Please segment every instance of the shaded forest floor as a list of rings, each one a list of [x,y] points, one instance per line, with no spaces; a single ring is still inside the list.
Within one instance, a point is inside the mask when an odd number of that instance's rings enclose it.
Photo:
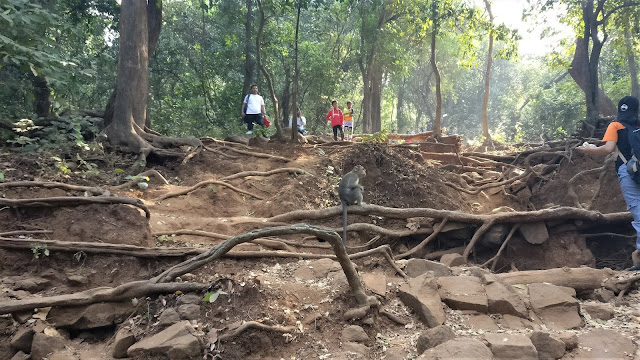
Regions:
[[[227,144],[216,147],[220,152],[202,151],[187,162],[159,162],[149,164],[170,182],[164,185],[151,176],[147,190],[136,186],[110,191],[119,196],[143,199],[150,212],[149,221],[135,206],[92,204],[68,207],[0,209],[0,232],[48,231],[44,234],[20,235],[24,238],[160,247],[206,249],[229,237],[265,227],[274,216],[297,210],[318,210],[340,205],[336,189],[341,176],[358,164],[365,166],[368,175],[360,181],[365,188],[364,203],[393,208],[428,208],[456,211],[468,214],[490,214],[502,211],[524,211],[574,205],[567,193],[569,180],[578,172],[601,166],[603,159],[591,159],[578,154],[556,161],[552,172],[470,195],[447,184],[466,186],[483,184],[491,174],[472,174],[424,157],[417,150],[407,147],[372,144],[304,146],[270,142],[247,148]],[[374,359],[415,359],[418,334],[428,328],[398,297],[398,290],[405,280],[379,254],[354,260],[365,285],[375,293],[385,309],[403,321],[399,324],[385,317],[356,321],[367,333],[366,350],[346,348],[340,335],[351,321],[344,320],[343,314],[354,305],[345,276],[336,262],[298,257],[260,257],[254,252],[279,250],[317,254],[333,254],[327,243],[300,234],[264,239],[278,243],[246,243],[234,249],[248,254],[219,259],[179,278],[225,290],[216,301],[185,310],[181,292],[139,298],[121,321],[139,337],[159,332],[166,309],[176,309],[182,319],[190,320],[202,338],[249,320],[305,330],[284,335],[273,331],[248,330],[208,350],[224,359],[346,359],[359,356]],[[50,296],[151,278],[187,257],[140,258],[132,256],[49,250],[47,256],[36,239],[28,249],[0,248],[0,301],[22,299],[34,296]],[[535,246],[516,234],[495,264],[495,272],[587,266],[620,270],[629,265],[634,239],[609,234],[635,234],[629,223],[601,224],[568,223],[560,220],[547,223],[550,240]],[[97,171],[62,174],[52,161],[35,154],[4,154],[0,158],[6,181],[58,181],[70,184],[107,188],[123,183],[134,160],[110,155],[95,162]],[[57,326],[44,319],[32,318],[23,323],[8,315],[1,317],[0,359],[11,359],[18,348],[10,343],[18,330],[27,326],[53,327],[65,339],[67,359],[111,359],[115,325],[111,323],[88,330],[73,326]],[[418,229],[433,229],[437,223],[427,218],[394,219],[376,215],[349,215],[349,224],[372,224],[402,235],[387,235],[363,230],[349,232],[347,245],[350,253],[388,243],[394,255],[406,253],[429,235]],[[624,212],[625,208],[613,170],[608,168],[598,193],[599,173],[581,177],[575,184],[576,195],[586,208],[604,213]],[[579,333],[598,328],[613,329],[636,343],[640,321],[632,312],[637,307],[639,295],[635,289],[613,308],[615,313],[609,321],[585,319],[585,326],[572,332]],[[493,325],[477,325],[477,312],[447,309],[447,323],[461,337],[477,337],[486,332],[531,333],[529,326],[509,327],[492,315]],[[457,226],[454,222],[412,258],[426,258],[442,250],[465,248],[477,226]],[[56,188],[20,187],[1,189],[4,199],[25,199],[79,195],[78,191]],[[495,254],[500,245],[486,236],[477,245],[467,265],[452,267],[454,275],[471,273]],[[266,172],[284,167],[302,169],[304,173],[281,172],[268,176],[245,176],[225,181],[235,188],[213,182],[183,195],[156,200],[207,180],[218,180],[246,171]],[[336,216],[301,222],[341,231],[341,217]],[[251,153],[269,154],[287,159],[254,157]],[[579,357],[579,349],[566,353],[565,358]],[[224,151],[225,146],[248,151],[244,153]],[[81,165],[70,158],[71,168],[79,169]],[[208,232],[207,236],[193,234],[194,230]],[[408,264],[408,259],[397,260],[398,265]],[[587,294],[580,301],[592,299],[594,294]]]

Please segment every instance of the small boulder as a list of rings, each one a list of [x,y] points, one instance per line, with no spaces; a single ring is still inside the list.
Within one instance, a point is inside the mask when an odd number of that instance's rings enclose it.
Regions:
[[[180,321],[180,316],[177,311],[173,308],[166,308],[161,314],[158,319],[159,323],[159,325],[164,327],[172,325]]]
[[[528,243],[533,244],[541,244],[545,242],[549,238],[549,234],[545,222],[538,222],[536,223],[525,223],[520,225],[519,230],[523,237]]]
[[[417,348],[417,353],[421,354],[428,349],[432,348],[455,338],[455,334],[452,329],[448,326],[440,325],[433,328],[423,331],[418,338],[416,346]]]
[[[186,294],[180,297],[179,297],[176,303],[177,305],[190,304],[201,304],[203,301],[203,297],[195,294]]]
[[[108,302],[92,304],[87,306],[71,307],[53,307],[49,313],[47,319],[48,322],[60,328],[66,328],[78,330],[83,330],[120,324],[132,314],[136,309],[129,300],[122,302]]]
[[[491,333],[489,334],[485,334],[485,339],[487,342],[496,360],[514,360],[518,359],[527,360],[538,360],[538,355],[537,350],[530,339],[524,335],[517,335],[502,333]]]
[[[384,274],[374,273],[362,273],[361,276],[363,284],[366,287],[376,294],[381,296],[385,296],[386,292],[386,278]]]
[[[540,325],[534,323],[526,319],[508,314],[504,314],[502,318],[497,321],[503,327],[508,329],[519,330],[529,329],[530,330],[537,330],[541,328]]]
[[[443,324],[446,318],[444,310],[444,305],[441,301],[436,282],[434,278],[425,274],[416,278],[409,279],[409,281],[401,285],[398,291],[398,296],[403,303],[414,311],[420,320],[430,327],[434,327]]]
[[[630,337],[623,335],[612,330],[596,329],[585,333],[578,335],[579,343],[579,349],[574,357],[577,359],[627,359],[634,356],[636,352],[636,348]]]
[[[27,360],[31,359],[30,355],[25,353],[21,351],[18,351],[17,353],[13,355],[13,357],[9,360]]]
[[[491,317],[485,314],[474,315],[470,316],[468,320],[465,321],[465,324],[477,330],[481,330],[486,332],[491,331],[495,331],[499,330],[499,328]]]
[[[440,259],[440,262],[444,264],[449,267],[461,266],[465,264],[466,263],[463,256],[459,254],[455,253],[450,253],[452,254],[447,254],[443,255]]]
[[[437,279],[440,295],[443,301],[451,308],[457,310],[474,310],[479,312],[486,313],[488,309],[488,301],[487,296],[479,278],[470,276],[445,276]]]
[[[35,333],[31,347],[31,356],[32,360],[42,360],[49,357],[49,355],[57,351],[64,349],[65,345],[65,341],[61,337],[44,335],[44,333]]]
[[[356,354],[356,358],[369,358],[368,353],[369,355],[369,348],[365,345],[360,343],[352,342],[346,342],[342,344],[343,349],[347,352]]]
[[[469,338],[457,338],[448,341],[433,348],[429,349],[419,356],[416,360],[456,360],[463,359],[486,360],[493,360],[494,358],[492,352],[485,344],[478,340]]]
[[[528,316],[528,311],[524,302],[512,286],[506,284],[501,281],[493,274],[487,274],[483,276],[483,281],[488,300],[488,311],[491,313],[504,314],[508,314],[525,318]]]
[[[566,332],[568,333],[562,333],[554,335],[565,344],[565,347],[567,351],[571,351],[579,346],[579,340],[577,334],[570,332]]]
[[[135,343],[135,337],[129,329],[122,328],[116,333],[112,355],[115,358],[127,358],[127,351],[129,347]]]
[[[531,341],[535,347],[538,353],[539,360],[553,360],[560,359],[565,353],[566,348],[565,343],[561,340],[545,332],[535,331],[530,336]]]
[[[451,275],[451,270],[445,265],[441,263],[424,259],[412,258],[407,261],[404,270],[408,277],[414,278],[426,273],[426,272],[431,271],[433,272],[435,277],[446,276]]]
[[[583,303],[582,308],[593,318],[603,320],[608,320],[613,318],[615,314],[614,308],[610,304],[592,303]]]
[[[528,285],[528,292],[531,305],[536,315],[550,328],[556,330],[564,330],[578,328],[582,326],[582,320],[578,312],[578,301],[572,296],[569,289],[545,283],[534,283]],[[574,289],[573,294],[576,294]]]
[[[201,345],[198,339],[195,335],[195,331],[191,325],[186,319],[152,336],[144,338],[130,347],[127,352],[128,357],[138,357],[142,358],[157,355],[166,355],[170,360],[179,359],[190,359],[200,357],[202,350]]]
[[[362,342],[370,340],[368,335],[366,333],[363,328],[357,325],[349,325],[342,330],[342,342]]]
[[[26,353],[30,353],[33,339],[34,335],[34,332],[32,328],[21,328],[12,336],[10,343],[12,347],[18,350],[22,351]]]
[[[194,304],[185,304],[178,306],[177,311],[180,316],[181,319],[190,320],[192,320],[200,318],[200,313],[201,309],[200,305]]]

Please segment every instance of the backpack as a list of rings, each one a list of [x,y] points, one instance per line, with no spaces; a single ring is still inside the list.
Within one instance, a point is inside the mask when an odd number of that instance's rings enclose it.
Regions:
[[[628,136],[628,141],[631,149],[632,157],[628,159],[626,159],[616,146],[617,154],[626,165],[627,171],[631,177],[636,183],[640,184],[640,171],[638,163],[638,158],[640,158],[640,128],[636,128],[638,124],[638,118],[639,102],[637,98],[630,96],[626,96],[619,101],[618,106],[617,121],[623,124],[627,130]]]

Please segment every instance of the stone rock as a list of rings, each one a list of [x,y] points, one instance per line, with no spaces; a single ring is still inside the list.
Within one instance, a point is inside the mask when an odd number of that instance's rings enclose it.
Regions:
[[[447,276],[438,278],[437,281],[441,298],[450,308],[457,310],[474,310],[479,312],[486,313],[488,309],[488,301],[487,296],[479,278],[468,276]]]
[[[18,351],[17,353],[13,355],[13,357],[9,360],[28,360],[30,359],[30,355],[25,353],[21,351]]]
[[[469,338],[455,338],[426,351],[417,358],[417,360],[456,360],[463,359],[486,360],[490,360],[494,359],[492,352],[485,344],[478,340]]]
[[[10,343],[12,347],[18,350],[22,351],[26,353],[30,353],[33,339],[34,335],[34,332],[32,328],[20,328],[14,335],[11,339]]]
[[[491,317],[487,315],[483,314],[479,314],[477,315],[473,315],[468,318],[465,323],[469,326],[477,330],[482,330],[486,332],[491,331],[495,331],[499,330],[499,328]]]
[[[200,305],[194,304],[185,304],[178,306],[178,307],[177,311],[180,316],[181,319],[190,320],[192,320],[200,318],[200,312],[201,308]]]
[[[23,324],[28,320],[32,318],[33,312],[34,311],[23,311],[19,312],[16,312],[12,313],[12,316],[17,323]]]
[[[578,312],[578,301],[569,294],[567,290],[551,284],[541,283],[528,284],[528,292],[531,305],[535,313],[550,329],[557,330],[564,330],[582,327],[582,320]]]
[[[535,347],[538,353],[539,360],[553,360],[560,359],[565,353],[566,347],[564,342],[557,338],[556,338],[545,332],[535,331],[530,336],[531,341]]]
[[[423,331],[418,338],[416,346],[418,354],[422,354],[426,350],[432,348],[455,338],[455,334],[452,329],[448,326],[443,325],[439,325],[439,326]]]
[[[440,262],[444,264],[449,267],[460,266],[465,264],[464,258],[462,255],[455,253],[451,253],[453,254],[447,254],[443,255],[440,259]]]
[[[38,277],[14,276],[8,278],[3,282],[8,284],[12,289],[17,290],[24,290],[32,293],[40,291],[45,289],[50,285],[50,281],[46,279]]]
[[[80,360],[79,356],[71,355],[66,351],[57,351],[49,356],[47,360]]]
[[[597,329],[578,335],[579,343],[579,349],[574,357],[577,359],[625,359],[632,358],[635,354],[636,349],[630,337],[622,335],[612,330]]]
[[[506,284],[501,281],[493,274],[488,274],[483,277],[484,288],[488,299],[488,311],[491,313],[508,314],[525,318],[528,316],[528,311],[524,302],[512,286]]]
[[[428,276],[428,273],[416,278],[409,279],[409,281],[401,285],[398,292],[398,296],[403,303],[414,311],[420,320],[430,327],[434,327],[443,324],[446,318],[444,310],[444,305],[441,300],[435,280],[432,276]]]
[[[568,333],[564,333],[556,334],[555,336],[565,344],[565,347],[567,351],[571,351],[579,346],[579,340],[577,334],[569,332]]]
[[[342,346],[344,350],[351,353],[355,353],[357,358],[368,358],[369,349],[366,345],[358,343],[352,342],[346,342],[342,344]]]
[[[357,325],[352,325],[345,327],[342,331],[342,342],[362,342],[370,340],[368,335],[366,333],[363,328]]]
[[[200,305],[203,301],[203,297],[198,295],[192,294],[186,294],[177,299],[176,305],[191,304],[195,304]]]
[[[329,259],[317,259],[319,260],[308,261],[300,261],[301,265],[298,267],[294,273],[294,276],[299,278],[303,280],[314,280],[326,278],[330,272],[335,271],[342,270],[340,265],[337,261]]]
[[[65,346],[65,342],[62,338],[54,336],[49,336],[42,333],[35,333],[31,347],[31,356],[32,360],[42,360],[46,358],[51,354],[59,350],[63,350]]]
[[[484,246],[492,248],[494,247],[498,247],[505,241],[506,237],[510,230],[510,225],[506,224],[496,224],[490,228],[480,239],[480,243]]]
[[[497,321],[502,327],[510,329],[519,330],[529,329],[532,330],[536,330],[540,329],[540,326],[526,319],[508,314],[504,314],[502,318]]]
[[[129,300],[124,302],[109,302],[92,304],[87,306],[73,307],[53,307],[47,316],[47,321],[56,327],[80,330],[97,328],[121,323],[131,315],[136,309]]]
[[[519,230],[521,234],[526,241],[531,244],[541,244],[545,242],[549,238],[549,234],[545,222],[538,222],[536,223],[524,223],[520,225]]]
[[[593,318],[604,320],[608,320],[613,318],[615,313],[614,309],[611,305],[607,304],[593,303],[583,303],[582,306],[585,311]]]
[[[131,331],[122,327],[116,334],[114,344],[112,355],[115,358],[127,358],[127,349],[135,343],[135,337]]]
[[[172,325],[180,321],[180,316],[177,311],[173,308],[166,308],[159,317],[158,319],[159,321],[159,325],[164,327]]]
[[[433,261],[422,259],[412,258],[407,261],[404,270],[408,277],[414,278],[419,276],[429,271],[433,272],[435,277],[446,276],[451,275],[451,270],[445,265],[441,263]]]
[[[600,288],[595,290],[594,291],[593,296],[594,300],[596,300],[602,302],[607,303],[614,299],[616,294],[612,291],[604,288]]]
[[[67,277],[67,281],[70,285],[75,286],[83,286],[88,285],[89,281],[87,277],[82,275],[71,275]]]
[[[502,333],[490,333],[485,335],[485,339],[488,343],[488,345],[496,360],[515,360],[517,359],[538,360],[538,354],[536,349],[532,342],[527,336]]]
[[[194,330],[189,321],[185,320],[171,326],[168,328],[152,336],[144,338],[130,347],[127,352],[128,357],[148,357],[154,355],[166,355],[170,360],[179,359],[192,359],[201,356],[202,349]]]
[[[372,273],[363,273],[361,276],[362,281],[365,287],[366,287],[376,294],[381,296],[385,296],[386,292],[386,278],[384,274]]]

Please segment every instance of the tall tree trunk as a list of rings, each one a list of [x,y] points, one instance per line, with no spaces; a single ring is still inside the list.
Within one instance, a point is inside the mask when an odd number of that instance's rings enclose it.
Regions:
[[[490,0],[484,0],[485,5],[488,13],[491,27],[488,32],[489,36],[488,52],[487,59],[487,63],[484,80],[484,92],[482,112],[482,131],[484,139],[484,143],[487,144],[491,141],[488,124],[488,107],[490,91],[490,82],[491,70],[493,59],[493,45],[494,39],[493,28],[493,20],[494,20],[491,9]]]
[[[144,19],[146,23],[145,26],[148,32],[146,41],[148,46],[146,55],[147,59],[151,58],[155,52],[159,39],[162,23],[162,0],[149,0],[146,4]],[[112,93],[105,108],[104,117],[104,125],[105,127],[109,125],[113,119],[115,109],[115,105],[117,97],[117,86]],[[120,61],[118,58],[118,66],[120,65]],[[141,19],[137,21],[143,21]]]
[[[244,53],[245,57],[244,70],[244,77],[243,92],[240,99],[244,99],[244,95],[250,93],[250,89],[255,72],[255,62],[252,47],[252,37],[253,15],[253,0],[245,0],[247,11],[245,23],[245,42]]]
[[[433,0],[432,5],[432,14],[433,28],[431,36],[431,56],[430,60],[432,69],[435,76],[436,94],[436,112],[434,120],[433,133],[435,138],[438,139],[441,137],[442,120],[442,103],[441,82],[441,78],[436,61],[436,43],[438,26],[437,7],[437,1]]]
[[[396,112],[397,118],[397,128],[399,133],[404,132],[408,127],[408,122],[404,110],[404,102],[405,92],[406,78],[402,77],[400,81],[399,86],[397,98]]]
[[[381,131],[381,105],[382,84],[383,72],[380,66],[378,65],[373,67],[374,72],[372,77],[371,88],[371,129],[373,133]]]
[[[294,76],[293,93],[291,106],[292,112],[291,140],[291,141],[295,141],[297,137],[297,103],[298,91],[299,79],[298,56],[299,27],[301,8],[301,0],[297,0],[297,7],[296,24],[295,35],[294,58],[294,70],[295,74]]]
[[[105,130],[111,144],[123,146],[125,151],[144,152],[145,142],[136,132],[134,124],[143,129],[146,118],[146,109],[148,94],[148,43],[149,35],[147,25],[147,0],[128,0],[121,3],[120,29],[120,45],[118,61],[118,70],[116,91],[118,95],[116,97],[113,115],[113,120]]]
[[[50,94],[51,92],[47,81],[44,77],[38,76],[32,76],[32,83],[34,94],[34,111],[37,117],[48,117],[50,114],[50,110],[51,106],[50,101]]]
[[[288,120],[290,116],[292,116],[291,106],[293,86],[293,82],[294,74],[291,73],[291,69],[288,57],[284,56],[281,57],[284,76],[284,86],[281,97],[283,106],[281,110],[283,115],[282,124],[284,128],[288,127]]]
[[[629,71],[631,82],[632,96],[638,97],[640,93],[640,88],[638,82],[638,77],[636,64],[635,60],[634,49],[632,38],[629,30],[625,29],[624,35],[625,37],[626,51],[628,62]]]
[[[262,62],[261,55],[261,43],[265,22],[265,15],[262,0],[257,0],[258,7],[260,15],[260,21],[256,39],[256,54],[257,64],[267,83],[273,105],[273,119],[272,123],[275,124],[277,131],[277,136],[281,138],[284,136],[281,123],[279,117],[279,101],[277,97],[271,75],[270,74]]]

